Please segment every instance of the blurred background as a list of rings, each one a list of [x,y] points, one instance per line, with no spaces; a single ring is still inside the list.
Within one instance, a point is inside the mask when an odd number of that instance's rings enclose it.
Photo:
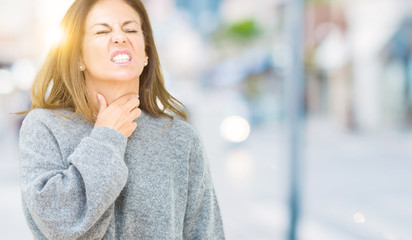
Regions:
[[[145,4],[151,18],[167,88],[173,95],[187,106],[191,114],[189,120],[199,131],[209,158],[210,166],[223,217],[228,240],[249,240],[290,239],[290,228],[296,228],[296,239],[309,240],[349,240],[354,239],[393,240],[412,239],[412,57],[412,0],[309,0],[302,2],[291,0],[145,0]],[[31,84],[51,45],[59,37],[58,24],[73,0],[0,0],[0,239],[32,239],[22,212],[19,183],[18,132],[23,117],[11,113],[27,109],[30,105],[29,91]]]

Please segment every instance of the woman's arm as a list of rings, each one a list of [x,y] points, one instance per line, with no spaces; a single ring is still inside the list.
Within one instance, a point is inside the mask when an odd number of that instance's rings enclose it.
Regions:
[[[66,161],[62,158],[60,146],[50,128],[34,114],[29,114],[24,121],[21,129],[19,142],[21,163],[22,191],[23,202],[29,215],[27,219],[32,219],[37,229],[32,229],[36,232],[40,232],[48,239],[77,239],[85,237],[95,239],[102,239],[113,215],[113,204],[127,182],[128,170],[123,160],[127,139],[123,134],[115,130],[104,127],[94,128],[89,136],[82,139],[80,143]]]
[[[215,240],[225,239],[220,211],[219,208],[210,174],[207,158],[203,150],[199,137],[196,135],[190,154],[188,194],[184,225],[184,239],[196,239]]]

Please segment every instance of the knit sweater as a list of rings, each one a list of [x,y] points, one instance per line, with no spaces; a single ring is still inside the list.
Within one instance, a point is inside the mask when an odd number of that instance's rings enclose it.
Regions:
[[[224,233],[219,209],[210,175],[207,159],[197,132],[190,124],[179,119],[155,118],[143,111],[140,117],[136,119],[137,128],[131,136],[127,138],[119,131],[105,127],[95,127],[78,115],[67,117],[61,115],[72,115],[70,110],[55,110],[37,109],[31,111],[26,117],[21,127],[19,143],[21,166],[21,180],[23,207],[26,218],[35,239],[119,239],[123,240],[134,239],[224,239]]]

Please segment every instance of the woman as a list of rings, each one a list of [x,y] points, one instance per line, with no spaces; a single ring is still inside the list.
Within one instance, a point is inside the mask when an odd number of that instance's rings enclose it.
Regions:
[[[221,217],[210,176],[207,160],[196,132],[189,124],[179,118],[187,119],[183,106],[165,90],[158,57],[148,17],[143,5],[139,0],[76,0],[63,18],[62,25],[65,33],[63,41],[51,50],[34,83],[32,91],[32,106],[22,125],[20,136],[21,175],[23,206],[28,223],[36,239],[224,239]]]

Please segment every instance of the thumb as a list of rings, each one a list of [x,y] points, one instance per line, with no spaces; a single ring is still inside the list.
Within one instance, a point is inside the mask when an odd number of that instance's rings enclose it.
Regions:
[[[107,108],[107,104],[106,100],[103,95],[99,94],[97,94],[97,98],[99,103],[99,112],[100,112],[106,109]]]

